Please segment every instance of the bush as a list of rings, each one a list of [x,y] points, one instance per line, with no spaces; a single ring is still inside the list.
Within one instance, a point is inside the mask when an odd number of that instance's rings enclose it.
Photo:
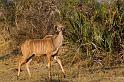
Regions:
[[[99,53],[106,53],[105,57],[106,56],[112,57],[112,60],[114,60],[115,55],[118,56],[119,54],[123,49],[124,42],[123,44],[124,38],[124,27],[123,29],[124,23],[124,11],[123,13],[124,8],[124,4],[121,0],[113,1],[109,2],[111,3],[103,2],[98,2],[95,0],[85,0],[81,2],[77,0],[67,0],[69,1],[65,1],[65,3],[66,7],[62,7],[62,13],[63,19],[67,22],[66,35],[67,39],[71,45],[75,45],[75,52],[79,47],[80,55],[83,55],[81,56],[89,59],[90,58],[93,62],[97,57],[101,57]],[[111,54],[111,56],[107,55],[107,53]],[[102,56],[102,59],[104,59],[104,56]],[[109,62],[113,62],[114,61],[109,61]],[[116,60],[118,60],[117,58]]]

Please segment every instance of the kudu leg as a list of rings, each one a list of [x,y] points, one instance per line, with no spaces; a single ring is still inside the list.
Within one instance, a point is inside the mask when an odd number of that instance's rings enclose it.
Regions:
[[[49,55],[47,55],[48,60],[48,64],[49,74],[49,79],[51,79],[51,56]]]
[[[56,60],[58,64],[59,64],[64,75],[65,78],[65,72],[62,65],[61,60],[56,56],[54,56],[54,60]]]
[[[17,75],[19,78],[21,67],[23,64],[26,64],[26,69],[27,67],[28,74],[30,74],[29,77],[31,75],[29,70],[29,66],[27,65],[33,60],[31,58],[35,55],[33,54],[32,56],[27,59],[23,57],[20,59],[18,69],[18,75]]]
[[[29,69],[29,65],[32,60],[31,58],[26,64],[26,67],[29,77],[31,77],[31,74]]]
[[[17,74],[18,78],[20,74],[21,64],[19,61],[18,72],[18,76]]]
[[[21,67],[21,65],[24,64],[25,60],[25,59],[22,58],[19,62],[18,71],[18,75],[17,75],[19,78]]]

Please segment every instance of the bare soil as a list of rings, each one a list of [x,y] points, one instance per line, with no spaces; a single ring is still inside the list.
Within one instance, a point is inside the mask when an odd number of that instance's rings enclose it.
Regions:
[[[66,72],[66,77],[64,78],[59,66],[56,62],[52,62],[52,78],[50,81],[48,78],[48,68],[46,66],[47,63],[46,62],[42,62],[38,63],[36,61],[32,61],[30,66],[30,70],[32,75],[31,79],[28,75],[27,71],[24,64],[23,67],[22,65],[20,76],[21,77],[17,78],[17,68],[18,64],[17,60],[19,59],[15,59],[18,57],[10,57],[12,58],[2,60],[0,57],[0,82],[124,82],[124,65],[110,68],[102,69],[99,67],[95,67],[95,66],[90,68],[80,67],[77,65],[69,66],[69,64],[65,65],[64,64],[64,68]]]

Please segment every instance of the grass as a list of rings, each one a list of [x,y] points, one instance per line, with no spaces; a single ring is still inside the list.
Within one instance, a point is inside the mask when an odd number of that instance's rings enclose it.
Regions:
[[[12,81],[17,82],[29,82],[27,81],[34,82],[78,82],[76,81],[81,82],[83,81],[88,82],[109,82],[113,81],[117,82],[115,81],[123,82],[124,80],[123,76],[124,74],[123,75],[124,69],[123,71],[124,66],[123,65],[114,67],[101,69],[101,68],[94,66],[91,68],[84,67],[76,65],[75,66],[71,66],[71,67],[67,65],[64,65],[64,68],[66,72],[66,77],[64,78],[60,69],[60,68],[57,63],[52,63],[52,80],[49,80],[48,77],[48,69],[46,67],[46,61],[44,64],[43,62],[37,63],[34,61],[31,63],[30,68],[32,75],[31,79],[30,77],[29,79],[27,72],[24,65],[23,67],[22,65],[22,69],[19,79],[17,79],[17,69],[16,71],[17,65],[17,61],[15,62],[16,61],[12,58],[16,58],[16,56],[14,57],[8,58],[3,61],[4,60],[0,60],[0,67],[1,65],[0,74],[0,80],[3,82],[8,82]],[[10,62],[11,60],[11,64]]]

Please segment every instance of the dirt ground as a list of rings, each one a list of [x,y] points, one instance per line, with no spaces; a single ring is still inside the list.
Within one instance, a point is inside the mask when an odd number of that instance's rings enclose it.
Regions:
[[[105,69],[95,68],[96,67],[88,68],[80,67],[76,65],[70,67],[68,63],[68,65],[64,65],[64,68],[66,72],[66,77],[64,78],[61,70],[60,69],[59,65],[55,62],[52,62],[52,80],[49,80],[48,77],[48,67],[47,69],[45,61],[43,64],[43,62],[37,63],[36,61],[32,61],[30,66],[30,70],[32,75],[31,79],[28,75],[27,71],[25,67],[26,66],[22,66],[22,70],[20,74],[20,76],[21,77],[17,78],[17,67],[18,63],[16,59],[16,57],[12,57],[12,58],[2,60],[0,57],[0,82],[124,82],[124,67],[122,66]]]

